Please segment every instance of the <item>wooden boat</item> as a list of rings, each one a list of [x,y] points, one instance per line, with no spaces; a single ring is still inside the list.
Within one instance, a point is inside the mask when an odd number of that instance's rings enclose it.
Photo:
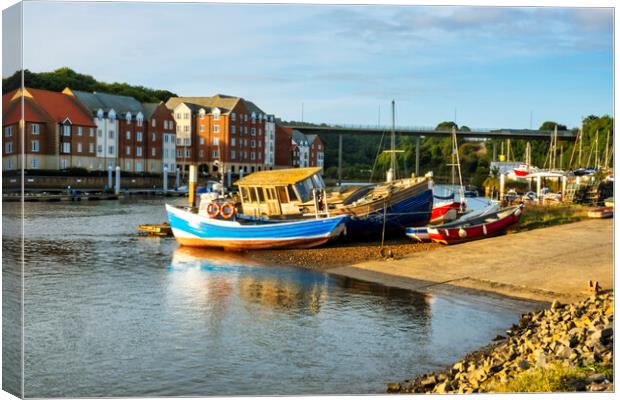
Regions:
[[[432,241],[444,244],[452,244],[482,239],[500,235],[506,232],[508,228],[518,223],[521,215],[521,207],[510,207],[494,213],[471,219],[463,223],[438,226],[428,228],[428,236]]]
[[[473,210],[466,213],[456,220],[442,225],[442,227],[458,226],[474,219],[489,215],[493,215],[499,211],[499,205],[494,202],[490,202],[486,207],[478,210]],[[406,235],[415,240],[421,242],[430,240],[427,229],[433,226],[424,226],[422,227],[408,227],[406,230]]]
[[[613,197],[609,197],[604,200],[604,203],[605,207],[614,207],[614,199]]]
[[[348,215],[341,215],[324,218],[316,218],[277,223],[243,223],[231,220],[223,220],[191,212],[167,204],[166,209],[173,233],[178,243],[184,246],[207,247],[214,247],[235,250],[244,250],[286,248],[308,248],[322,245],[346,232],[345,223]]]
[[[612,207],[599,207],[588,211],[588,217],[591,218],[609,218],[613,217],[613,212],[614,208]]]
[[[387,235],[403,231],[408,226],[416,226],[425,225],[429,222],[432,205],[432,181],[428,178],[412,178],[361,187],[344,197],[337,193],[328,193],[320,175],[320,168],[297,168],[288,170],[277,170],[256,172],[235,182],[239,189],[242,210],[237,219],[276,223],[320,216],[350,215],[346,220],[348,237],[357,237],[380,236],[384,229]]]
[[[451,201],[449,202],[442,202],[437,204],[433,204],[430,220],[430,224],[438,224],[449,221],[456,220],[458,212],[462,208],[462,203],[455,201]]]

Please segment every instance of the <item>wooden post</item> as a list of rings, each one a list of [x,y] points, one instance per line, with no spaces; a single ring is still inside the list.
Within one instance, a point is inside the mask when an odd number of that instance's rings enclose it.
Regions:
[[[504,198],[505,186],[505,174],[501,173],[500,176],[500,180],[499,197],[500,203],[503,202]]]
[[[338,165],[338,186],[341,186],[342,180],[342,134],[339,134],[338,137]]]
[[[189,184],[188,191],[189,189],[188,198],[189,205],[192,209],[196,207],[196,197],[197,175],[197,166],[194,164],[190,164],[189,169]]]
[[[415,173],[416,177],[420,176],[419,168],[420,166],[420,142],[421,140],[419,134],[416,138],[415,158]]]

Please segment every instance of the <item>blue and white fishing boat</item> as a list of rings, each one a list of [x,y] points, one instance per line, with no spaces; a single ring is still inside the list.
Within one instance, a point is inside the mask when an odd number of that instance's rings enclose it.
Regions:
[[[346,225],[347,215],[343,215],[321,218],[313,218],[277,223],[263,223],[256,221],[247,221],[243,223],[238,220],[218,219],[202,213],[195,213],[167,204],[166,209],[173,233],[178,243],[184,246],[205,247],[213,247],[234,250],[244,250],[286,248],[308,248],[318,246],[337,238],[342,234],[346,234]]]

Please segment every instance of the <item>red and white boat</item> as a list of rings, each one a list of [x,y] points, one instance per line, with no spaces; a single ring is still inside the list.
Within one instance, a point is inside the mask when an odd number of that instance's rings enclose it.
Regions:
[[[539,169],[536,167],[532,167],[527,164],[521,164],[516,168],[514,169],[514,173],[516,177],[521,178],[527,177],[531,174],[539,172]]]
[[[449,224],[442,226],[428,227],[428,237],[435,242],[445,244],[453,244],[477,240],[500,235],[506,232],[508,228],[518,223],[522,212],[520,206],[516,207],[511,207],[500,210],[492,214],[487,214],[477,218],[469,219],[465,222],[461,224]]]
[[[433,204],[432,212],[431,213],[430,224],[439,224],[445,222],[451,221],[456,219],[459,212],[465,206],[461,202],[455,201],[449,201],[447,202],[442,202],[437,204]]]

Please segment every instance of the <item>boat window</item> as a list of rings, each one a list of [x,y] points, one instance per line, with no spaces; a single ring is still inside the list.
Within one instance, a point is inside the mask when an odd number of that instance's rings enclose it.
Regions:
[[[269,188],[264,188],[265,196],[267,200],[272,200],[271,189]]]
[[[312,178],[308,178],[303,181],[296,184],[295,186],[301,198],[302,202],[306,202],[312,199],[312,193],[313,187]]]
[[[312,176],[312,180],[315,188],[319,189],[323,189],[325,187],[324,182],[320,174],[316,174]]]
[[[287,188],[288,193],[289,201],[294,201],[298,200],[298,198],[294,190],[293,189],[292,185],[288,185]]]
[[[277,189],[277,193],[280,203],[287,203],[289,202],[287,192],[286,187],[282,186],[278,186]]]
[[[256,188],[257,194],[258,192],[258,197],[260,202],[264,202],[265,200],[264,194],[262,188]]]
[[[245,187],[240,187],[240,192],[241,198],[244,203],[249,201],[247,190]]]
[[[257,202],[257,198],[256,193],[254,189],[255,188],[248,188],[248,189],[250,200],[253,203]]]

